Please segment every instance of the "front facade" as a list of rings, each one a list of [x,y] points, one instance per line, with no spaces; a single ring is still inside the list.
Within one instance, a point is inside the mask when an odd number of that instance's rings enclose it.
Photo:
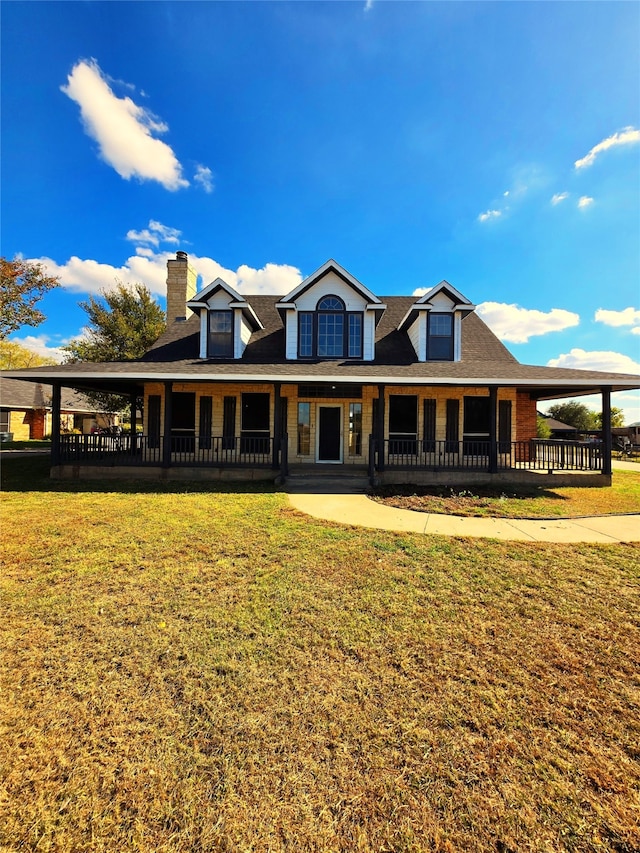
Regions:
[[[606,429],[611,391],[640,386],[640,377],[520,365],[475,312],[475,306],[448,282],[441,282],[420,298],[375,295],[335,261],[329,261],[286,296],[244,296],[219,278],[196,293],[196,274],[183,251],[168,263],[168,329],[147,354],[136,362],[97,365],[83,364],[41,369],[59,383],[144,397],[143,434],[115,447],[82,443],[60,436],[54,443],[54,473],[80,475],[97,463],[119,475],[132,469],[152,476],[271,477],[299,470],[366,471],[372,480],[401,481],[513,478],[535,470],[579,470],[610,477],[610,431]],[[536,441],[537,401],[593,392],[602,394],[605,429],[603,445],[563,444],[562,457],[553,444]]]

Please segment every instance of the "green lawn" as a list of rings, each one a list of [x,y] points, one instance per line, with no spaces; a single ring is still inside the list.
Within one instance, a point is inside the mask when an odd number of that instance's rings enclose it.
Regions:
[[[77,851],[376,851],[627,851],[640,850],[640,547],[511,543],[365,531],[311,520],[292,510],[281,492],[140,484],[54,483],[46,478],[46,459],[3,460],[0,596],[0,850]]]

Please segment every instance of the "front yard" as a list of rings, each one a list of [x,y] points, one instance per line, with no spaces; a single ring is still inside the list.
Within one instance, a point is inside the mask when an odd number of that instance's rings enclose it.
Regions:
[[[293,511],[280,492],[208,491],[205,485],[156,486],[142,484],[58,483],[46,479],[47,459],[3,459],[0,597],[0,850],[65,851],[350,851],[638,851],[640,839],[640,547],[536,544],[377,533],[314,521]]]

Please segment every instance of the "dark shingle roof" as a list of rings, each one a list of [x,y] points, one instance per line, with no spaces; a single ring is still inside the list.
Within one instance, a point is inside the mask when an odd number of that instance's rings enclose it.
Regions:
[[[0,375],[0,406],[16,410],[37,410],[51,408],[52,398],[52,385],[20,380]],[[82,394],[68,388],[63,388],[61,394],[61,410],[67,412],[92,413],[96,411],[96,407]]]
[[[414,302],[416,297],[381,297],[387,306],[376,330],[375,361],[339,360],[286,360],[285,355],[285,340],[282,320],[276,308],[278,296],[246,296],[264,327],[252,334],[242,358],[237,360],[199,359],[200,320],[194,314],[185,321],[175,321],[143,357],[135,361],[106,363],[80,363],[22,371],[25,377],[46,381],[55,378],[70,384],[73,377],[75,387],[116,389],[129,392],[146,380],[241,380],[297,382],[314,381],[379,382],[453,385],[494,384],[528,387],[533,394],[541,398],[563,397],[573,393],[598,392],[603,385],[618,390],[640,387],[640,377],[626,374],[524,365],[519,363],[477,314],[471,313],[462,320],[462,356],[460,361],[418,362],[407,334],[397,328]]]

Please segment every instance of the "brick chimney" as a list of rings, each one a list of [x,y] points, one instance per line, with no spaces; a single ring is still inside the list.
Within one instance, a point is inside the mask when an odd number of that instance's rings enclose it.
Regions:
[[[175,259],[167,260],[167,325],[171,325],[175,320],[184,320],[193,313],[186,306],[187,301],[193,298],[196,294],[197,272],[189,263],[187,252],[177,251]]]

